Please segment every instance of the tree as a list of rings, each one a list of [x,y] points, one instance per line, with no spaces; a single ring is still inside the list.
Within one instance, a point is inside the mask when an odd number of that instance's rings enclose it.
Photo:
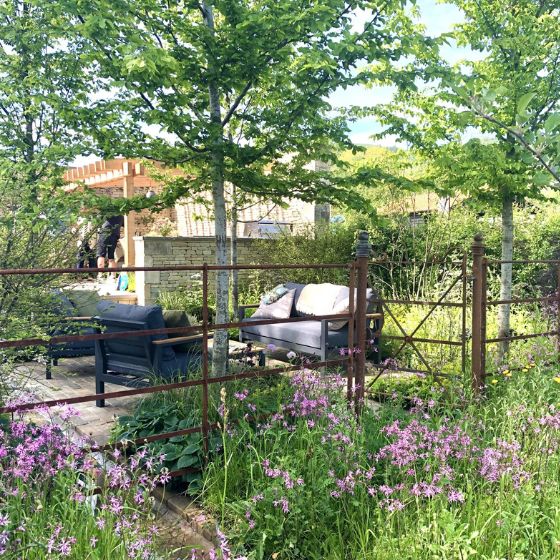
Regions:
[[[502,260],[512,261],[514,236],[513,209],[515,204],[540,195],[542,188],[550,183],[551,176],[535,164],[534,154],[527,153],[519,143],[519,135],[535,141],[544,130],[554,131],[560,122],[557,112],[557,104],[560,97],[560,30],[558,24],[559,0],[449,0],[463,11],[465,21],[453,31],[428,44],[411,65],[396,69],[387,65],[380,69],[386,79],[397,83],[399,91],[391,105],[378,108],[377,113],[385,127],[384,134],[395,134],[429,159],[434,167],[434,179],[443,193],[458,190],[500,213],[502,220]],[[437,47],[448,43],[470,48],[477,56],[451,66],[443,60]],[[512,264],[504,261],[501,267],[500,300],[510,300],[512,292]],[[499,337],[507,337],[510,332],[510,305],[500,305],[499,310]],[[422,66],[424,83],[419,87],[408,77],[412,65]],[[506,342],[501,345],[502,357],[509,347]]]
[[[184,167],[187,179],[161,195],[168,203],[179,196],[194,195],[209,189],[212,193],[216,232],[216,264],[227,265],[226,235],[227,227],[224,187],[226,181],[245,191],[275,200],[288,196],[320,201],[344,198],[348,203],[359,199],[347,188],[322,175],[304,171],[303,165],[313,159],[334,160],[339,146],[349,146],[346,120],[334,114],[326,98],[336,89],[353,85],[363,78],[355,70],[360,63],[381,59],[397,59],[408,51],[407,31],[409,23],[401,9],[402,0],[386,0],[383,4],[362,0],[257,0],[208,0],[170,3],[159,0],[64,0],[57,3],[67,14],[70,26],[89,47],[91,63],[112,95],[97,103],[92,121],[93,131],[106,154],[148,158]],[[217,273],[217,323],[228,321],[228,273]],[[213,367],[216,374],[225,370],[228,334],[222,332],[215,335]],[[357,10],[366,15],[366,22],[358,27],[352,17]],[[295,154],[289,164],[280,161],[284,154]]]
[[[0,4],[0,269],[44,267],[63,265],[75,260],[76,246],[70,226],[77,216],[80,201],[63,191],[62,172],[77,154],[87,152],[86,136],[80,132],[80,114],[92,89],[92,79],[85,74],[76,52],[65,40],[65,29],[60,15],[52,4],[39,6],[32,2],[16,0],[2,0]],[[1,276],[0,281],[0,328],[5,336],[28,334],[41,323],[41,294],[47,294],[53,285],[59,285],[62,280],[49,276]],[[30,311],[35,315],[35,321],[29,321]]]

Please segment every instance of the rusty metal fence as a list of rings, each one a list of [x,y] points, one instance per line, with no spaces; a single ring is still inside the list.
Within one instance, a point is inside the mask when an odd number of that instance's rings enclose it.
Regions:
[[[346,270],[348,275],[349,297],[349,313],[314,316],[313,320],[349,320],[347,348],[354,350],[336,358],[304,364],[307,369],[318,369],[336,366],[344,371],[347,381],[347,398],[359,409],[364,397],[366,338],[366,322],[369,317],[367,310],[367,265],[370,249],[367,233],[361,232],[356,249],[356,258],[353,262],[340,264],[264,265],[219,265],[155,267],[125,267],[118,270],[125,272],[178,271],[201,273],[203,315],[201,324],[192,326],[117,332],[99,332],[95,334],[81,334],[30,338],[0,341],[0,349],[35,347],[43,347],[80,341],[89,341],[169,334],[188,335],[195,333],[202,336],[202,364],[200,377],[188,380],[86,395],[75,397],[62,397],[55,399],[0,407],[0,414],[28,411],[41,407],[87,403],[103,400],[109,400],[187,388],[200,387],[202,391],[200,425],[170,432],[164,432],[125,442],[118,442],[95,447],[96,451],[122,447],[126,445],[138,445],[195,433],[201,433],[206,457],[209,450],[209,438],[212,431],[218,429],[218,424],[209,422],[209,387],[215,385],[222,385],[235,381],[271,376],[301,369],[302,365],[288,365],[272,368],[259,368],[216,376],[211,375],[210,368],[209,342],[212,332],[238,328],[247,325],[240,321],[211,324],[208,304],[209,274],[221,271],[260,270],[327,269]],[[90,268],[86,269],[61,268],[57,269],[16,269],[0,270],[0,276],[21,275],[86,275],[105,271],[104,269]],[[251,321],[252,326],[308,321],[310,317],[291,317],[287,319],[262,319]],[[173,478],[198,470],[187,467],[170,473]]]
[[[478,393],[485,387],[487,376],[495,374],[488,362],[488,348],[493,345],[504,344],[506,356],[512,342],[555,337],[556,341],[556,355],[560,349],[560,260],[549,259],[535,260],[504,260],[487,258],[485,254],[485,248],[482,236],[476,235],[472,247],[472,382],[473,390]],[[489,294],[489,279],[491,270],[505,266],[512,267],[534,265],[552,269],[552,283],[547,289],[552,295],[547,295],[527,297],[512,297],[505,299],[498,297],[491,298]],[[488,336],[488,310],[502,306],[525,305],[537,304],[542,312],[545,306],[549,307],[550,320],[555,323],[554,327],[540,332],[518,333],[512,330],[506,333],[497,332],[498,336]]]
[[[203,317],[200,325],[125,332],[105,332],[0,341],[0,349],[47,346],[77,341],[86,341],[154,335],[198,335],[202,337],[202,364],[200,377],[187,380],[75,397],[62,397],[52,400],[0,407],[0,414],[32,410],[39,406],[50,407],[115,399],[195,387],[202,389],[200,425],[139,438],[131,442],[117,442],[96,448],[103,449],[143,444],[196,433],[201,433],[206,456],[209,450],[209,438],[212,431],[218,429],[218,424],[209,420],[209,387],[217,385],[224,386],[231,382],[271,376],[301,369],[301,365],[285,365],[281,367],[251,369],[217,376],[211,375],[209,347],[211,332],[238,328],[247,324],[241,321],[211,324],[208,305],[209,275],[221,271],[259,270],[330,269],[346,270],[348,276],[349,298],[349,313],[314,316],[315,320],[348,320],[348,352],[335,358],[305,364],[308,369],[335,367],[343,371],[347,379],[347,399],[359,411],[367,390],[389,367],[386,360],[365,364],[368,342],[367,319],[392,320],[398,334],[382,333],[381,328],[370,336],[395,342],[397,347],[390,359],[397,359],[407,346],[421,367],[398,366],[399,371],[413,374],[430,375],[437,379],[451,375],[435,366],[419,346],[423,344],[455,348],[460,352],[460,372],[471,377],[474,390],[478,392],[484,386],[487,373],[486,358],[487,344],[560,334],[560,312],[556,328],[546,332],[488,338],[486,332],[486,313],[490,306],[535,302],[555,302],[560,305],[560,290],[552,297],[521,298],[506,300],[488,300],[488,267],[505,261],[491,261],[485,257],[482,237],[476,236],[472,248],[472,266],[470,272],[467,254],[462,260],[449,262],[429,261],[432,266],[450,265],[453,271],[447,278],[438,298],[431,300],[390,298],[379,293],[373,298],[381,313],[368,313],[368,278],[375,277],[375,269],[388,265],[384,260],[371,261],[369,240],[366,232],[361,232],[357,243],[355,260],[349,263],[336,264],[246,265],[223,265],[148,267],[126,267],[118,270],[130,272],[179,271],[201,274]],[[456,309],[459,335],[456,339],[431,338],[419,334],[430,318],[440,309]],[[0,270],[0,276],[21,275],[85,275],[105,271],[101,269],[60,268],[56,269],[16,269]],[[427,310],[419,316],[416,324],[405,326],[394,308],[401,305]],[[310,317],[291,317],[287,319],[261,319],[250,322],[253,326],[308,321]],[[560,261],[514,261],[521,264],[533,262],[546,263],[556,267],[560,281]],[[197,470],[189,468],[172,472],[171,476],[180,476]],[[373,370],[366,384],[367,367]]]
[[[440,272],[445,270],[445,279],[437,297],[430,300],[414,298],[383,297],[383,290],[379,288],[379,302],[385,318],[385,329],[382,333],[382,341],[394,341],[398,345],[391,351],[384,349],[384,359],[370,366],[378,371],[371,382],[370,387],[386,372],[395,368],[400,372],[431,376],[436,379],[450,377],[452,373],[442,371],[441,364],[435,363],[434,359],[426,352],[425,347],[446,347],[457,348],[460,352],[456,374],[465,374],[468,366],[468,345],[470,337],[467,323],[469,310],[469,283],[471,278],[468,273],[467,254],[459,261],[434,259],[423,261],[393,262],[382,259],[370,262],[369,266],[371,282],[375,285],[382,272],[394,267],[411,267],[424,270],[431,267],[437,267]],[[447,338],[439,338],[422,335],[422,330],[430,331],[429,320],[436,319],[434,313],[443,309],[455,311],[458,328],[456,333],[449,331]],[[416,315],[410,323],[405,325],[401,315],[414,310]],[[408,359],[401,357],[407,348],[411,355]],[[416,366],[406,362],[417,362]],[[390,322],[393,329],[387,328]]]

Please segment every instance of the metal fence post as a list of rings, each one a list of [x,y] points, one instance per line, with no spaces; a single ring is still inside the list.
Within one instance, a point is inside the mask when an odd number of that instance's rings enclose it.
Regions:
[[[357,345],[353,350],[355,354],[354,364],[355,366],[355,401],[356,411],[359,412],[365,393],[365,371],[367,303],[368,264],[371,248],[369,241],[369,235],[367,231],[361,231],[358,236],[358,240],[356,248],[356,267],[358,276],[357,281],[356,306],[355,315],[355,331],[357,334]]]
[[[472,246],[472,254],[473,262],[472,266],[473,278],[472,311],[472,385],[474,393],[478,394],[484,386],[486,373],[485,360],[486,302],[486,275],[487,271],[486,260],[484,257],[484,249],[483,236],[480,234],[476,234]]]
[[[348,348],[351,349],[354,347],[354,333],[355,311],[355,278],[356,274],[354,261],[349,267],[349,312],[352,316],[348,323]],[[347,396],[348,406],[351,406],[353,399],[354,375],[354,367],[353,352],[348,352],[347,373]]]
[[[209,401],[208,388],[209,366],[209,353],[208,349],[209,335],[208,289],[208,265],[204,262],[202,276],[202,305],[203,303],[202,316],[203,337],[202,346],[202,378],[203,382],[202,389],[202,429],[204,456],[204,460],[207,461],[209,453],[209,414],[208,409]]]

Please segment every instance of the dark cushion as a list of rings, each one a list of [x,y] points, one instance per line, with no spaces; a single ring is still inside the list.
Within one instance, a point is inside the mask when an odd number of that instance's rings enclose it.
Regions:
[[[190,323],[186,312],[182,310],[162,310],[165,326],[168,328],[189,327]],[[189,352],[191,345],[188,343],[180,343],[182,344],[173,345],[174,352]],[[175,338],[184,336],[188,333],[167,333],[168,338]]]
[[[166,378],[184,377],[185,374],[197,372],[201,368],[202,358],[200,353],[191,351],[192,352],[175,352],[175,356],[173,360],[164,360],[160,363],[160,367],[157,375]]]
[[[243,331],[252,334],[270,338],[288,343],[293,343],[314,348],[321,348],[321,321],[306,321],[269,325],[262,325],[250,326],[251,318],[247,320],[248,325],[243,327]],[[348,334],[347,327],[340,330],[328,330],[328,343],[329,347],[348,347]]]
[[[75,308],[77,316],[84,316],[93,317],[97,312],[97,306],[100,301],[100,297],[95,291],[89,290],[66,290],[66,295]]]
[[[53,327],[50,333],[51,336],[69,336],[78,335],[95,334],[94,328],[84,323],[77,324],[72,322],[66,321],[65,318],[78,315],[76,308],[65,292],[59,290],[52,293],[51,311],[61,319],[55,319]],[[49,349],[49,353],[53,358],[68,357],[75,357],[93,355],[95,346],[94,341],[76,341],[51,345]]]
[[[51,312],[56,315],[62,317],[67,317],[76,316],[76,311],[75,307],[71,301],[63,291],[57,290],[52,292]]]
[[[161,307],[157,305],[144,306],[123,304],[106,301],[101,301],[97,306],[98,315],[101,319],[105,318],[118,320],[142,322],[146,324],[146,329],[165,329],[165,324]],[[129,349],[127,346],[127,337],[120,339],[116,339],[112,344],[116,352],[120,350],[117,348],[121,345],[123,354],[129,354]],[[171,346],[165,346],[162,351],[162,360],[173,360],[175,357],[175,352]],[[165,334],[155,335],[149,335],[151,340],[161,340],[169,338]]]

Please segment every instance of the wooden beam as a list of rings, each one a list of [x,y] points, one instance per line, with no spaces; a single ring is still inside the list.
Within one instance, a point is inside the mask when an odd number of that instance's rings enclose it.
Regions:
[[[134,212],[131,212],[125,216],[124,223],[124,240],[123,247],[125,254],[125,266],[134,266],[135,262],[135,251],[134,240],[136,225],[136,216]],[[125,175],[123,178],[123,196],[126,198],[130,198],[134,196],[135,192],[134,176],[130,175]]]

